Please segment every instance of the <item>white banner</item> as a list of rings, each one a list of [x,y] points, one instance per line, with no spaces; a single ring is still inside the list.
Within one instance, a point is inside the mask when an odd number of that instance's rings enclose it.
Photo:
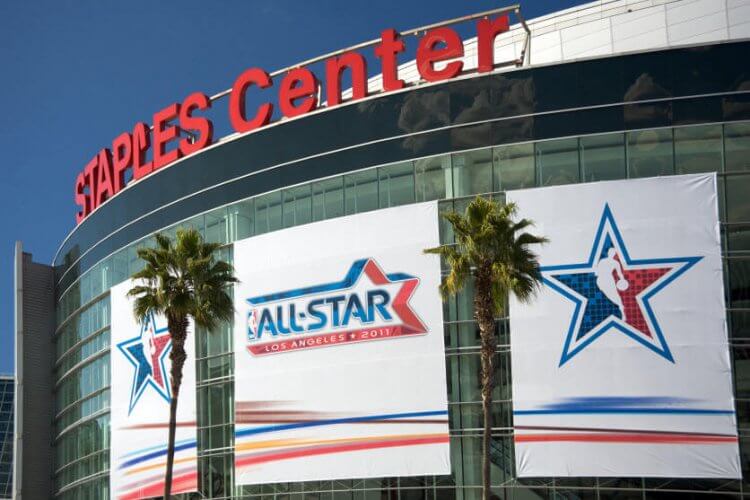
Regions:
[[[165,317],[151,317],[140,326],[133,314],[133,302],[126,295],[134,284],[129,280],[111,288],[111,409],[110,480],[111,498],[125,500],[158,497],[163,495],[168,437],[169,407],[171,393],[169,356],[171,345]],[[184,368],[177,413],[176,449],[172,490],[174,494],[197,491],[195,372],[194,338],[191,330],[186,343],[187,359]]]
[[[236,484],[247,484],[450,473],[449,439],[441,298],[438,292],[440,273],[438,256],[423,254],[423,249],[439,245],[437,203],[428,203],[376,211],[287,229],[236,242],[234,252],[236,273],[241,282],[235,289],[235,407],[236,413],[235,450]]]
[[[536,301],[526,305],[511,301],[510,313],[516,465],[518,477],[553,476],[611,476],[741,478],[726,326],[715,174],[702,174],[509,191],[508,200],[518,203],[521,215],[536,222],[535,231],[551,241],[540,249],[544,285]]]

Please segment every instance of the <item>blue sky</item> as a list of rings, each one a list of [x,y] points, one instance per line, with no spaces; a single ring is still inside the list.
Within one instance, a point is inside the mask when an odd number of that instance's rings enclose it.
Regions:
[[[73,185],[77,174],[94,154],[139,121],[151,122],[151,114],[197,90],[210,94],[226,89],[243,70],[255,65],[272,71],[315,56],[377,37],[383,28],[403,30],[504,5],[493,0],[412,0],[351,1],[227,0],[222,2],[133,0],[126,2],[91,0],[0,1],[0,228],[0,373],[13,372],[13,242],[20,240],[36,261],[49,264],[58,246],[74,225]],[[582,3],[578,0],[530,0],[520,3],[527,19]]]

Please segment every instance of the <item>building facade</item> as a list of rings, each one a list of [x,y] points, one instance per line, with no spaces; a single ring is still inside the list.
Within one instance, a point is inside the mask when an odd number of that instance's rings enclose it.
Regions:
[[[15,382],[12,376],[4,375],[0,377],[0,498],[10,499],[12,495],[13,473],[14,417],[14,406]]]
[[[233,135],[134,184],[103,204],[67,236],[50,267],[33,263],[18,245],[16,264],[16,345],[19,400],[16,446],[16,497],[74,499],[109,498],[110,289],[140,269],[135,249],[151,243],[155,231],[173,235],[178,227],[196,227],[208,241],[222,243],[222,256],[231,261],[234,240],[316,221],[428,200],[440,200],[441,209],[461,210],[477,193],[502,200],[506,191],[520,188],[715,171],[718,176],[728,325],[744,476],[750,472],[750,38],[750,1],[631,1],[595,2],[527,22],[532,36],[524,65],[480,75],[470,72],[446,83],[420,84],[413,62],[399,67],[399,73],[411,86],[281,122],[249,133]],[[449,476],[311,482],[238,487],[233,480],[233,359],[231,326],[195,334],[200,498],[331,498],[480,499],[482,414],[479,387],[479,333],[472,316],[472,287],[445,303],[444,324],[453,473]],[[740,498],[750,494],[750,482],[683,479],[598,478],[519,480],[514,475],[508,321],[498,317],[492,465],[492,487],[498,498]],[[496,39],[495,53],[518,57],[525,41],[520,26]],[[451,231],[441,222],[441,240],[451,243]],[[473,58],[469,39],[465,58]]]

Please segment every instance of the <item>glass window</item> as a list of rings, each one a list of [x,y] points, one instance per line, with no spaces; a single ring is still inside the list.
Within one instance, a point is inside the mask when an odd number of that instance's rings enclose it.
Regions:
[[[112,285],[117,284],[125,280],[129,275],[128,273],[127,248],[123,248],[112,256]]]
[[[492,149],[485,149],[452,155],[453,179],[453,184],[454,196],[464,196],[478,194],[488,193],[492,191]]]
[[[197,328],[196,343],[196,355],[199,359],[224,353],[230,353],[232,350],[231,343],[232,333],[232,324],[227,322],[223,322],[213,331],[208,331],[203,328]]]
[[[233,204],[228,207],[229,227],[229,241],[235,241],[249,237],[254,234],[254,200],[251,199]]]
[[[676,128],[674,132],[675,165],[677,174],[682,174],[706,172],[717,172],[721,171],[723,151],[722,134],[722,129],[720,125],[703,126]]]
[[[80,280],[80,286],[79,290],[80,296],[80,303],[84,304],[91,299],[92,272],[86,272]]]
[[[452,190],[452,184],[450,162],[450,155],[441,156],[418,160],[415,162],[416,182],[416,198],[418,202],[447,198],[453,197]]]
[[[731,339],[746,339],[750,338],[750,312],[746,311],[731,311],[730,315],[731,335]]]
[[[312,184],[313,208],[313,220],[318,221],[342,216],[344,213],[343,177],[337,177]]]
[[[378,174],[376,169],[371,169],[366,171],[344,176],[345,192],[345,211],[346,215],[378,209]]]
[[[223,355],[200,360],[197,360],[197,379],[200,381],[204,381],[229,376],[233,374],[233,353]]]
[[[732,348],[735,374],[735,389],[736,397],[741,398],[750,398],[750,347],[746,346],[736,347]]]
[[[726,227],[728,244],[728,251],[731,253],[746,253],[750,252],[750,226],[744,225],[739,226],[730,226]]]
[[[497,147],[493,149],[494,161],[494,191],[503,191],[531,187],[535,186],[534,156],[534,148],[533,143]]]
[[[232,454],[225,454],[221,455],[199,456],[198,465],[200,471],[199,475],[200,489],[204,498],[221,498],[228,497],[232,494],[231,481],[231,473],[234,467]]]
[[[312,219],[311,185],[306,185],[288,189],[283,191],[283,201],[284,199],[283,211],[284,227],[290,227],[302,224],[309,223]]]
[[[414,169],[412,161],[378,168],[379,188],[379,206],[383,208],[413,203],[415,199],[415,191]]]
[[[205,227],[204,234],[206,241],[216,243],[224,244],[229,242],[227,208],[223,207],[205,214],[204,223]]]
[[[619,179],[626,178],[625,151],[624,133],[602,135],[585,137],[580,138],[580,146],[581,164],[584,182]]]
[[[204,215],[198,215],[178,224],[178,229],[194,229],[200,232],[203,237],[206,238],[205,225],[205,219]],[[225,211],[224,207],[213,211],[218,214],[219,213]]]
[[[199,427],[204,427],[222,425],[233,422],[233,385],[230,381],[218,384],[212,384],[198,388],[197,392],[198,402],[198,423]]]
[[[255,199],[255,234],[260,234],[280,229],[281,227],[281,192],[277,192],[266,194]]]
[[[448,212],[453,211],[453,201],[449,200],[449,201],[440,202],[438,205],[439,214],[439,226],[440,240],[441,244],[452,243],[454,242],[454,236],[452,226],[445,218],[443,215]]]
[[[579,182],[579,168],[578,139],[560,139],[562,140],[546,141],[536,143],[536,165],[539,172],[540,181],[543,186],[558,185]]]
[[[739,400],[739,399],[735,401],[735,405],[737,414],[737,422],[739,429],[743,430],[750,429],[750,401],[746,400]]]
[[[672,129],[657,129],[627,133],[627,150],[629,175],[633,178],[668,175],[673,173],[673,154]]]
[[[750,175],[736,175],[727,177],[726,188],[727,218],[729,222],[750,222],[750,196],[747,195],[750,193]]]
[[[750,170],[750,123],[735,123],[724,125],[724,137],[726,160],[726,171],[741,171]]]
[[[750,260],[742,259],[733,259],[729,260],[730,302],[731,307],[736,308],[746,308],[750,307]]]
[[[144,264],[142,260],[138,257],[137,253],[137,249],[147,247],[147,246],[144,240],[143,240],[135,244],[130,245],[127,250],[128,268],[129,276],[137,272],[142,269]]]
[[[175,224],[160,232],[162,233],[161,234],[168,237],[173,240],[175,239],[177,230],[179,226],[178,224]]]

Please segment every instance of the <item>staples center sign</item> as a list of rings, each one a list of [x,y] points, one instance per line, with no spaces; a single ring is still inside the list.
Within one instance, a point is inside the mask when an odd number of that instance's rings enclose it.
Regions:
[[[212,100],[203,92],[194,92],[179,103],[173,103],[153,115],[152,126],[144,122],[136,123],[132,131],[122,133],[112,141],[111,147],[100,150],[77,176],[75,184],[75,202],[80,208],[76,215],[76,224],[80,223],[100,205],[123,189],[127,182],[137,181],[181,158],[201,150],[213,143],[213,125],[210,119],[196,114],[212,107]],[[431,83],[454,78],[463,71],[463,62],[457,59],[464,56],[463,41],[456,31],[447,27],[438,27],[427,31],[419,41],[416,56],[417,68],[422,79]],[[275,103],[267,101],[259,106],[252,115],[245,110],[245,97],[253,86],[263,93],[275,85],[268,71],[255,67],[245,70],[235,81],[229,95],[229,116],[232,128],[240,134],[267,125],[271,119]],[[290,118],[308,113],[319,107],[318,94],[319,81],[311,70],[301,67],[288,71],[279,82],[275,102],[284,116]],[[364,56],[356,52],[348,52],[325,60],[325,88],[328,108],[342,103],[341,77],[345,70],[351,71],[352,101],[367,97],[368,73]],[[374,55],[380,60],[383,92],[394,91],[405,87],[405,82],[398,78],[398,54],[405,51],[405,44],[394,29],[383,30],[379,43],[374,46]],[[503,15],[493,19],[482,19],[477,22],[478,73],[489,72],[494,69],[494,39],[509,28],[508,15]],[[195,139],[179,138],[180,130],[190,131]],[[440,69],[435,64],[449,60]],[[130,180],[126,181],[127,171],[131,173]],[[146,160],[149,151],[151,160]]]

